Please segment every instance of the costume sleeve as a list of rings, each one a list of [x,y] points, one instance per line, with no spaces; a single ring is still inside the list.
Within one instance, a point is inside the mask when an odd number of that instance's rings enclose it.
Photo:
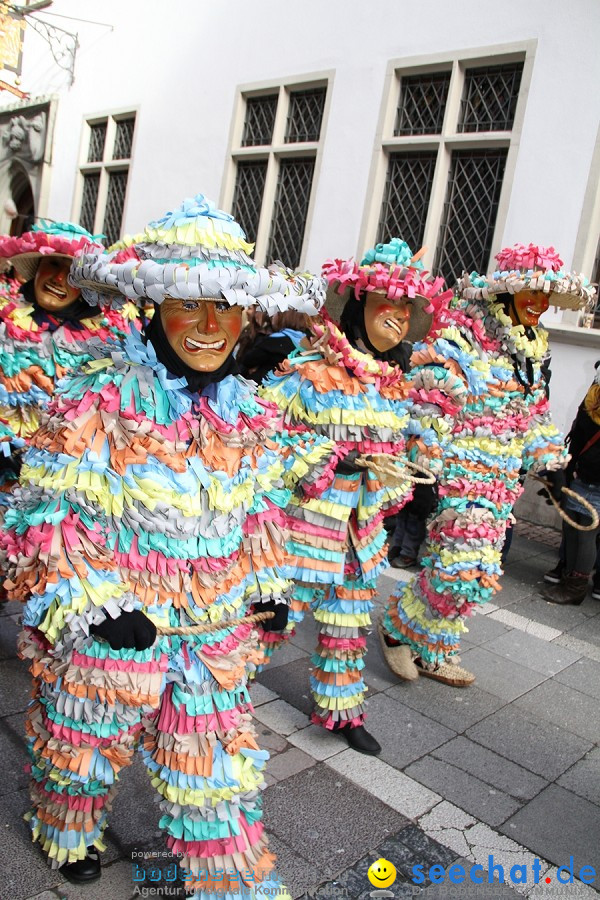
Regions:
[[[5,518],[4,550],[8,558],[8,579],[5,585],[10,597],[27,602],[23,621],[26,626],[37,627],[51,644],[71,644],[88,635],[90,625],[141,606],[122,582],[113,552],[117,538],[112,519],[122,511],[124,500],[123,480],[111,461],[111,447],[118,443],[119,416],[102,398],[102,374],[85,374],[65,380],[63,392],[52,406],[50,418],[34,437],[24,457],[19,488],[15,488],[14,503]]]
[[[553,423],[551,418],[550,407],[544,380],[540,379],[536,384],[531,393],[524,398],[528,408],[529,418],[527,431],[525,435],[522,454],[522,469],[528,473],[534,473],[544,469],[553,468],[565,468],[567,461],[567,452],[563,435]]]
[[[445,336],[437,338],[433,343],[421,343],[416,345],[411,358],[411,369],[406,378],[412,386],[409,403],[410,418],[407,429],[407,446],[409,459],[437,474],[441,471],[444,450],[451,440],[453,421],[466,402],[470,394],[478,395],[484,391],[488,371],[486,365],[457,329],[445,329]]]
[[[291,591],[291,582],[281,575],[281,568],[286,562],[286,546],[287,532],[285,511],[291,495],[284,483],[284,464],[276,442],[268,439],[256,454],[257,469],[254,500],[244,525],[244,546],[250,562],[251,576],[248,581],[247,598],[252,605],[268,602],[288,604]]]
[[[297,492],[300,496],[317,497],[332,484],[339,459],[348,454],[350,448],[344,448],[328,432],[332,429],[319,423],[327,408],[325,396],[318,396],[311,381],[302,378],[297,368],[288,366],[284,372],[271,373],[259,391],[263,399],[275,405],[279,411],[281,426],[276,439],[284,465],[284,479],[286,487]],[[315,354],[315,360],[320,361],[320,357]]]

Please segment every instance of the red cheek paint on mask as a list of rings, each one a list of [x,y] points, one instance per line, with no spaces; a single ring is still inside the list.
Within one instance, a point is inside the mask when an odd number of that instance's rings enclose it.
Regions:
[[[384,315],[389,315],[395,312],[394,307],[386,303],[380,303],[375,309],[375,316]]]
[[[189,315],[173,311],[165,317],[166,321],[163,323],[166,333],[173,335],[180,335],[189,328],[193,321],[191,320]]]

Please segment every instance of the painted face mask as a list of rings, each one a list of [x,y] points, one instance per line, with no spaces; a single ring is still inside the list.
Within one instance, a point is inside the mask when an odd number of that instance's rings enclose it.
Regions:
[[[213,372],[219,369],[231,354],[240,336],[242,324],[242,310],[240,306],[230,306],[227,302],[219,300],[189,299],[182,300],[166,298],[161,305],[160,314],[165,334],[169,344],[182,362],[195,371],[200,372]]]
[[[514,294],[511,306],[510,313],[513,324],[517,325],[520,324],[527,327],[537,326],[540,316],[549,308],[549,298],[547,293],[537,290],[524,290]]]
[[[406,338],[409,328],[412,304],[411,300],[405,297],[395,300],[391,300],[383,293],[378,291],[368,292],[365,302],[364,319],[366,332],[370,342],[378,351],[383,352],[390,350]]]
[[[50,313],[59,311],[71,305],[80,295],[80,290],[70,285],[67,279],[71,265],[71,259],[64,257],[55,257],[49,256],[40,260],[34,279],[34,289],[36,302],[42,309]]]

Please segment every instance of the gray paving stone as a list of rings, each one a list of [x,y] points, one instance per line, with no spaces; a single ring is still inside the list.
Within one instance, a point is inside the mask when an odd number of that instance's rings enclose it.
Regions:
[[[512,578],[525,584],[532,585],[536,585],[543,580],[543,575],[549,569],[548,558],[544,553],[537,555],[530,555],[523,559],[510,564],[507,568],[507,573]]]
[[[366,666],[363,672],[364,678],[369,690],[368,696],[372,697],[379,692],[384,691],[398,683],[398,678],[390,670],[383,658],[378,636],[375,630],[367,638],[367,653],[365,657]]]
[[[600,700],[600,663],[594,661],[586,658],[583,658],[578,660],[572,665],[558,673],[555,677],[556,681],[567,685],[581,692]]]
[[[16,617],[22,616],[23,611],[23,604],[17,600],[4,603],[0,603],[0,619],[17,616]]]
[[[574,873],[577,878],[582,865],[593,866],[597,874],[600,870],[600,843],[597,838],[600,833],[600,810],[597,806],[557,785],[550,785],[499,829],[513,840],[520,841],[552,863],[561,866],[569,863],[570,856],[574,856]]]
[[[277,699],[261,706],[255,710],[254,715],[255,719],[261,722],[269,728],[279,734],[288,735],[308,725],[306,715],[290,704],[281,699]]]
[[[524,632],[515,629],[490,641],[486,645],[486,649],[496,654],[547,676],[551,676],[575,662],[579,655],[568,649],[540,639]]]
[[[310,861],[301,856],[298,851],[299,847],[292,849],[276,835],[269,833],[269,849],[277,855],[276,871],[280,879],[288,889],[293,898],[299,897],[306,891],[327,878],[327,873],[316,865],[314,861]]]
[[[272,700],[277,699],[277,695],[272,691],[270,690],[257,680],[254,680],[248,684],[252,703],[255,708]]]
[[[463,736],[459,736],[433,751],[431,756],[445,761],[472,775],[505,793],[520,800],[528,800],[540,792],[547,784],[546,780]]]
[[[386,695],[401,702],[459,733],[464,731],[473,724],[489,715],[503,705],[503,701],[474,685],[465,690],[453,690],[429,679],[420,678],[415,683],[403,684],[387,690]]]
[[[31,697],[32,682],[31,677],[24,662],[18,659],[8,659],[0,662],[0,683],[2,687],[0,694],[0,717],[17,713],[23,711],[27,706]]]
[[[2,881],[2,900],[23,900],[45,891],[49,891],[63,880],[56,870],[50,869],[39,845],[32,846],[30,829],[22,817],[29,807],[28,794],[26,790],[0,796],[0,869]]]
[[[2,760],[0,784],[0,794],[11,793],[27,786],[30,776],[24,772],[24,767],[30,760],[26,749],[24,721],[25,717],[23,713],[18,714],[0,719],[0,759]]]
[[[311,611],[305,615],[302,622],[297,626],[295,636],[290,640],[294,645],[310,655],[314,652],[317,645],[318,633],[318,626]]]
[[[289,663],[306,656],[306,652],[300,647],[288,640],[282,643],[276,650],[265,668],[265,672],[270,671],[278,667]]]
[[[12,617],[3,617],[0,621],[0,660],[7,659],[12,659],[17,657],[17,637],[21,629],[15,622]]]
[[[167,850],[163,835],[158,826],[161,813],[157,803],[159,796],[151,786],[150,779],[139,754],[135,754],[132,764],[129,768],[122,771],[114,805],[109,817],[109,831],[111,839],[118,849],[119,855],[131,859],[131,850],[141,851],[146,849]]]
[[[554,643],[560,646],[566,647],[577,653],[581,657],[585,657],[600,662],[600,647],[567,633],[564,633],[555,639]]]
[[[505,821],[521,807],[521,803],[494,787],[444,761],[429,756],[410,765],[406,770],[406,774],[442,795],[448,800],[490,825],[495,827]]]
[[[455,732],[384,694],[377,694],[368,705],[367,729],[379,740],[383,749],[379,758],[397,768],[403,768],[411,762],[455,736]]]
[[[499,622],[489,618],[487,615],[479,614],[468,619],[465,623],[469,630],[467,634],[462,637],[461,641],[466,641],[472,646],[478,646],[486,642],[507,632],[508,628]]]
[[[533,620],[556,628],[563,632],[586,622],[588,618],[582,610],[581,606],[562,605],[550,603],[537,594],[534,594],[531,599],[519,601],[518,613]]]
[[[286,739],[261,722],[255,720],[254,724],[257,734],[257,741],[261,749],[265,749],[269,751],[271,757],[286,750],[289,745]]]
[[[593,618],[589,618],[584,624],[579,625],[575,628],[569,629],[568,633],[574,637],[595,645],[596,647],[600,647],[600,617],[597,616]]]
[[[295,747],[290,748],[270,759],[267,765],[267,773],[276,781],[281,781],[293,776],[315,764],[315,760],[307,754]]]
[[[469,875],[473,862],[469,860],[457,859],[453,865],[462,867],[465,873],[465,881],[461,884],[452,884],[447,877],[443,883],[427,887],[420,896],[424,900],[464,900],[502,900],[519,900],[520,896],[508,883],[500,883],[496,880],[491,884],[478,885],[472,882]]]
[[[274,834],[291,847],[302,847],[302,854],[329,878],[333,878],[364,855],[365,847],[374,847],[406,823],[406,819],[340,775],[335,775],[322,763],[267,789],[264,796],[265,824],[268,832]]]
[[[600,748],[596,747],[580,760],[557,780],[557,784],[585,798],[600,807]]]
[[[551,780],[559,776],[585,754],[591,747],[590,742],[538,717],[523,714],[511,705],[498,711],[483,721],[471,727],[467,733],[468,737],[533,772]]]
[[[524,597],[530,598],[532,591],[532,586],[529,584],[515,578],[511,577],[510,573],[506,573],[500,580],[501,590],[493,596],[493,600],[494,604],[500,607],[511,606]]]
[[[272,669],[268,667],[258,676],[259,682],[280,698],[303,712],[309,718],[313,708],[313,702],[309,684],[309,672],[312,667],[309,656],[304,656],[294,661]]]
[[[491,652],[487,647],[476,647],[461,654],[463,666],[476,675],[476,681],[473,686],[508,703],[545,680],[546,676],[531,669]]]
[[[597,700],[566,685],[552,680],[548,680],[513,702],[513,706],[521,710],[525,713],[530,712],[595,743],[600,742],[600,719]]]

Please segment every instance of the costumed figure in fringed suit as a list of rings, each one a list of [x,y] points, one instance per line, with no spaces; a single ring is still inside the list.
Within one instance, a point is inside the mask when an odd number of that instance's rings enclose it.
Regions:
[[[419,380],[408,379],[397,359],[407,360],[410,353],[398,354],[400,342],[422,339],[451,297],[440,279],[431,280],[408,246],[398,238],[367,252],[360,265],[353,260],[327,262],[323,271],[330,285],[330,297],[343,306],[339,328],[326,313],[321,324],[312,324],[316,337],[309,350],[297,350],[266,382],[261,395],[279,405],[290,431],[308,432],[328,438],[335,445],[331,456],[295,493],[288,510],[291,526],[289,549],[293,559],[286,571],[295,582],[287,638],[310,608],[320,629],[310,682],[314,701],[313,722],[340,732],[354,749],[367,754],[378,754],[382,747],[364,728],[366,688],[363,675],[366,641],[378,575],[388,567],[384,517],[402,507],[412,494],[414,471],[406,469],[409,409],[422,390],[429,405],[416,453],[435,456],[438,401],[450,412],[456,410],[466,392],[462,380],[443,367]],[[388,483],[374,468],[365,468],[365,454],[390,456],[403,476]],[[283,636],[270,634],[265,639],[266,653],[270,653]]]
[[[466,633],[465,619],[493,597],[500,588],[501,554],[510,512],[523,489],[522,478],[527,473],[562,469],[566,462],[563,438],[551,421],[548,396],[548,333],[537,322],[549,304],[564,308],[584,307],[593,292],[586,279],[562,270],[562,262],[553,248],[517,245],[497,254],[498,269],[490,275],[464,274],[458,285],[458,298],[453,302],[437,340],[416,346],[412,363],[417,367],[448,358],[470,360],[469,399],[453,424],[450,440],[444,444],[443,471],[439,477],[439,503],[429,521],[427,550],[419,573],[412,581],[400,585],[389,601],[383,621],[384,651],[389,665],[402,679],[415,679],[421,674],[460,688],[472,683],[475,676],[457,664],[461,633]]]
[[[60,378],[89,359],[86,346],[89,339],[120,340],[130,331],[130,321],[137,316],[136,306],[129,304],[121,311],[92,307],[81,298],[79,289],[68,283],[67,278],[74,255],[91,243],[100,251],[102,247],[91,234],[74,224],[44,221],[20,237],[6,236],[0,238],[0,259],[8,260],[24,283],[5,277],[0,284],[0,478],[2,485],[0,507],[8,502],[8,492],[18,477],[22,449],[40,425],[42,413],[46,410]]]
[[[233,350],[241,329],[243,308],[257,303],[270,313],[293,307],[314,315],[326,296],[321,278],[291,275],[281,268],[259,269],[248,255],[252,247],[233,218],[199,195],[148,226],[136,243],[137,258],[117,263],[99,252],[82,255],[69,276],[91,302],[112,293],[115,300],[150,298],[158,307],[144,338],[133,333],[121,349],[98,349],[81,373],[64,382],[46,424],[31,438],[3,540],[11,565],[6,587],[12,598],[26,601],[19,652],[30,663],[35,689],[27,720],[31,765],[32,831],[51,861],[68,879],[81,883],[99,878],[103,833],[118,778],[139,743],[163,815],[159,823],[195,897],[259,897],[278,885],[263,829],[260,788],[268,754],[257,747],[246,683],[247,673],[260,659],[257,631],[245,615],[250,605],[273,614],[272,628],[286,625],[289,584],[277,571],[285,556],[284,509],[290,496],[282,483],[283,465],[272,436],[280,429],[278,411],[255,395],[256,387],[237,375]]]

